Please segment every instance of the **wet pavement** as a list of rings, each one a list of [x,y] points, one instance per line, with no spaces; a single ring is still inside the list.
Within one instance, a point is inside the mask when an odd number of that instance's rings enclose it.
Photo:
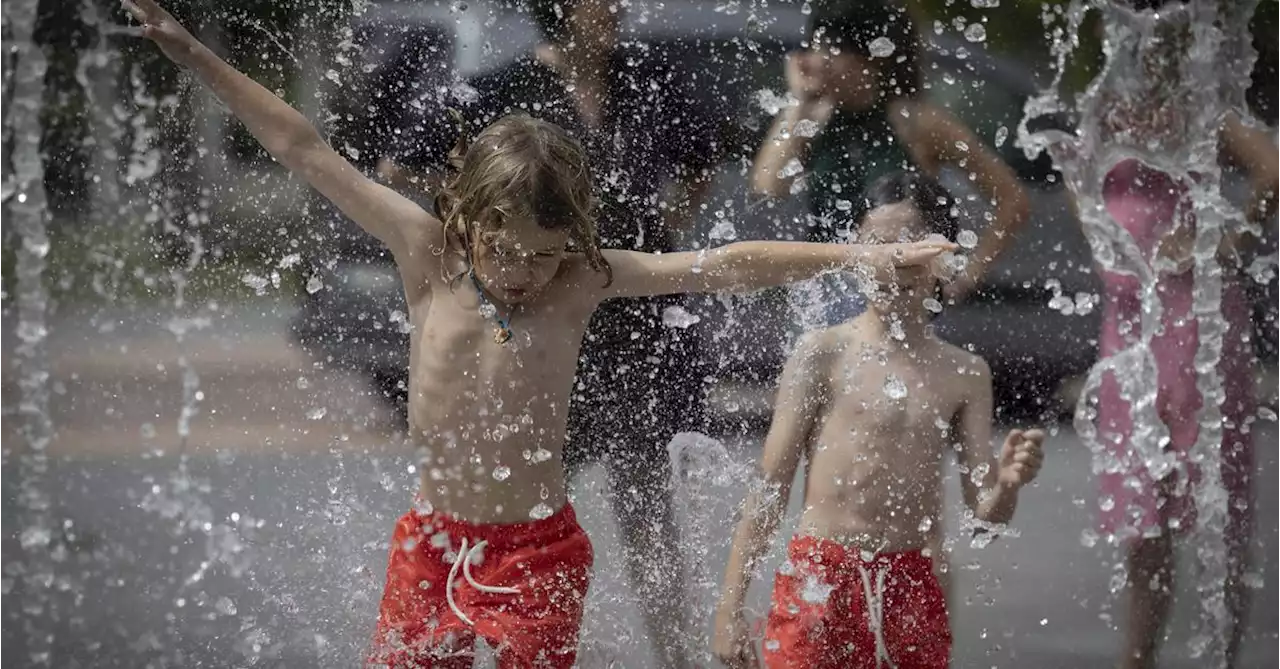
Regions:
[[[372,629],[392,524],[409,505],[415,480],[410,455],[399,444],[387,416],[360,379],[317,366],[278,334],[288,311],[265,303],[222,312],[176,347],[164,313],[60,317],[50,343],[54,420],[59,429],[51,470],[35,483],[54,498],[50,515],[63,529],[54,543],[66,547],[45,558],[53,596],[26,598],[28,579],[18,571],[21,522],[14,503],[22,474],[12,456],[19,447],[12,413],[4,423],[4,665],[31,666],[37,631],[53,635],[52,667],[350,667],[358,664]],[[955,668],[1111,666],[1119,638],[1107,620],[1118,613],[1107,588],[1116,554],[1104,545],[1084,546],[1097,498],[1089,467],[1089,453],[1067,429],[1047,443],[1048,460],[1040,481],[1021,499],[1013,535],[978,549],[958,539],[952,559]],[[581,667],[655,667],[622,565],[603,472],[589,469],[573,486],[577,511],[598,552],[579,656]],[[678,490],[686,549],[693,565],[689,599],[703,635],[709,623],[744,476],[759,455],[759,438],[732,437],[727,448],[693,458],[725,476],[681,476]],[[1277,665],[1277,566],[1257,559],[1255,600],[1241,668]],[[1257,430],[1257,556],[1277,553],[1277,433],[1273,422]],[[1164,667],[1199,667],[1186,648],[1199,602],[1185,568]],[[175,426],[182,393],[179,352],[200,375],[203,398],[184,451]],[[946,524],[959,537],[958,482],[951,471]],[[5,408],[16,406],[10,355],[5,355]],[[764,615],[768,591],[762,582],[748,599],[755,614]],[[781,560],[781,541],[770,555],[769,571]],[[1187,540],[1181,546],[1187,567],[1194,547]],[[793,498],[787,529],[800,508]]]
[[[28,640],[20,631],[26,624],[49,630],[50,609],[56,612],[54,666],[136,667],[145,666],[355,666],[370,632],[385,563],[385,539],[411,497],[410,459],[392,445],[365,451],[336,444],[333,452],[265,453],[252,444],[212,457],[191,457],[182,476],[177,458],[93,457],[58,460],[42,484],[56,495],[53,515],[69,526],[70,551],[55,566],[68,591],[53,598],[53,609],[32,608],[9,569],[16,547],[6,532],[5,665],[26,666]],[[1040,482],[1023,496],[1015,525],[1021,536],[1005,538],[979,550],[959,541],[953,554],[955,667],[1094,667],[1112,658],[1118,638],[1102,617],[1113,608],[1107,590],[1113,559],[1109,549],[1081,544],[1096,496],[1088,471],[1088,453],[1072,436],[1063,433],[1048,444],[1049,459]],[[597,548],[597,562],[583,635],[582,667],[652,667],[639,619],[622,572],[616,529],[603,501],[604,475],[590,470],[574,487],[578,514]],[[726,556],[736,485],[681,484],[687,545],[695,563],[691,601],[705,625]],[[1273,667],[1277,663],[1276,565],[1257,562],[1260,581],[1241,667]],[[1276,452],[1266,446],[1259,451],[1258,555],[1275,556],[1277,546]],[[1165,667],[1195,667],[1185,648],[1197,601],[1183,581]],[[13,468],[4,469],[6,527],[13,528]],[[757,445],[729,448],[732,463],[747,464],[759,454]],[[957,486],[953,475],[947,523],[958,527]],[[758,585],[749,601],[762,614],[767,588]],[[1258,435],[1260,444],[1275,444],[1276,432],[1271,428]]]

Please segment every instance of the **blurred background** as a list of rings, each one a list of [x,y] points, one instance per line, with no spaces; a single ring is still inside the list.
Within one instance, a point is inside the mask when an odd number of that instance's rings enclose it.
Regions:
[[[410,496],[410,456],[399,449],[407,352],[403,297],[388,254],[269,158],[217,101],[126,28],[114,0],[13,0],[4,9],[3,443],[4,457],[4,662],[38,666],[48,633],[66,640],[58,666],[351,665],[358,656],[380,587],[383,536]],[[1050,82],[1054,26],[1066,2],[921,0],[908,3],[927,44],[926,88],[1011,164],[1032,194],[1032,219],[971,300],[944,313],[938,328],[988,359],[996,375],[999,420],[1055,424],[1053,463],[1025,512],[1026,540],[958,551],[967,615],[957,615],[958,666],[1093,666],[1062,658],[1102,658],[1112,651],[1105,551],[1080,533],[1092,523],[1083,503],[1093,492],[1087,454],[1067,425],[1081,377],[1095,360],[1100,288],[1084,237],[1048,158],[1030,158],[1013,144],[1025,101]],[[351,161],[371,173],[397,132],[399,116],[418,92],[498,67],[533,47],[539,34],[516,2],[187,0],[164,3],[198,38],[309,116]],[[621,2],[626,38],[666,55],[723,121],[724,158],[687,246],[798,235],[804,203],[768,204],[747,194],[746,172],[783,93],[783,54],[800,46],[808,3],[673,0]],[[703,300],[696,326],[711,366],[713,430],[735,463],[755,458],[785,346],[798,327],[784,292]],[[611,637],[583,651],[604,666],[645,666],[643,641],[615,631],[635,629],[624,583],[603,579],[593,592],[595,634]],[[1275,443],[1277,281],[1252,284],[1262,414],[1260,443]],[[1265,1],[1255,13],[1252,112],[1275,129],[1277,2]],[[28,194],[17,189],[15,145],[37,143],[47,204],[38,217],[45,243],[9,223]],[[1275,666],[1275,572],[1271,565],[1258,572],[1260,604],[1249,637],[1252,666]],[[51,596],[38,602],[20,597],[26,568],[14,552],[59,542],[69,548],[50,570]],[[20,534],[16,504],[32,485],[44,492],[51,536]],[[1064,78],[1065,94],[1082,89],[1101,62],[1094,29]],[[608,514],[588,506],[582,514],[607,566],[616,557]],[[1259,550],[1275,554],[1276,496],[1267,493],[1259,518]],[[14,463],[40,435],[48,465],[22,474]],[[48,412],[33,424],[23,384],[48,390]],[[1275,490],[1275,452],[1260,453],[1261,490]],[[34,16],[33,47],[13,38],[19,11]],[[1074,119],[1066,114],[1032,119],[1032,125],[1070,129]],[[34,47],[47,62],[43,71],[20,75]],[[703,557],[714,582],[723,558],[716,548]],[[577,494],[600,494],[601,481],[588,475]],[[964,175],[950,175],[947,186],[967,193]],[[1242,197],[1241,179],[1228,179],[1229,196]],[[1062,602],[1047,608],[1041,582]]]

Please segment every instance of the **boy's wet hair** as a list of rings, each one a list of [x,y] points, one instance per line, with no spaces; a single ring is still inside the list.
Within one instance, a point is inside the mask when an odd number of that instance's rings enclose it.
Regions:
[[[881,85],[886,100],[915,97],[921,90],[920,40],[908,11],[891,0],[815,0],[805,33],[812,48],[824,44],[854,53],[878,64],[881,72]],[[887,38],[894,46],[892,54],[883,58],[872,58],[871,43],[880,38]]]
[[[465,260],[465,270],[445,277],[451,284],[470,272],[474,243],[489,243],[506,221],[519,218],[531,219],[544,229],[570,230],[570,251],[582,253],[590,266],[611,281],[613,272],[601,252],[595,222],[597,204],[586,153],[580,143],[556,124],[517,113],[500,118],[469,141],[460,114],[451,112],[464,130],[449,157],[450,173],[436,198],[435,207],[444,225],[444,244],[441,253],[455,253]]]
[[[880,177],[868,187],[865,195],[870,209],[909,201],[919,213],[928,233],[941,235],[949,241],[955,242],[960,228],[960,211],[958,201],[935,179],[915,171],[902,170]]]

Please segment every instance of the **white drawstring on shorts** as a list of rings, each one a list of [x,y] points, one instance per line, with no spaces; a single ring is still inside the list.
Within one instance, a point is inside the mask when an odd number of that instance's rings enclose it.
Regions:
[[[883,621],[883,612],[885,581],[888,569],[882,567],[877,569],[874,589],[867,569],[861,565],[858,566],[863,587],[863,592],[867,607],[869,626],[875,638],[876,648],[876,664],[878,668],[883,660],[892,669],[897,669],[888,651],[884,636]]]
[[[492,594],[517,594],[521,591],[517,588],[485,585],[477,582],[470,573],[470,565],[474,555],[480,555],[488,541],[480,541],[468,549],[468,541],[464,536],[450,571],[446,586],[446,599],[449,606],[458,618],[469,626],[474,626],[474,622],[462,611],[456,603],[453,595],[454,581],[460,568],[467,583],[477,590]]]

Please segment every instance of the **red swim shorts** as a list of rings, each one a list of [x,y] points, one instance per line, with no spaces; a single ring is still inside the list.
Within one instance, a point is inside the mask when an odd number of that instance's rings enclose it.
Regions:
[[[403,668],[472,667],[475,640],[478,635],[497,651],[499,667],[546,667],[567,669],[575,665],[578,637],[594,550],[568,504],[549,518],[524,523],[475,525],[438,513],[424,514],[411,510],[398,521],[392,539],[386,584],[369,665]]]
[[[801,536],[790,542],[788,559],[776,575],[772,604],[763,641],[765,667],[772,669],[872,669],[892,667],[899,669],[947,668],[949,664],[951,638],[944,593],[935,576],[932,560],[920,551],[869,554],[824,539]]]

